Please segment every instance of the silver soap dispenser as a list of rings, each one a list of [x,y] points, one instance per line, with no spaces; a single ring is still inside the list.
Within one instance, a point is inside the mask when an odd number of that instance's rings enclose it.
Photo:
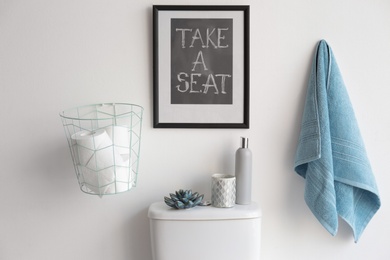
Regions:
[[[251,203],[252,174],[252,153],[248,146],[248,138],[241,137],[241,147],[236,151],[235,160],[235,165],[236,187],[236,204],[246,205]]]

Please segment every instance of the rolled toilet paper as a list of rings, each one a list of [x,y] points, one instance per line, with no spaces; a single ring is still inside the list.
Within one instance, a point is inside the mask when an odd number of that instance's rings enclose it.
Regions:
[[[127,191],[132,188],[132,181],[131,176],[128,169],[121,167],[116,167],[116,170],[112,169],[107,169],[97,172],[91,170],[85,167],[79,166],[83,168],[79,171],[82,172],[82,177],[84,181],[84,185],[90,190],[94,193],[99,195],[110,194],[118,193]]]
[[[116,168],[121,168],[115,166],[128,166],[129,162],[123,160],[121,155],[115,150],[112,140],[104,129],[100,129],[95,131],[81,131],[71,136],[76,143],[77,151],[77,155],[79,163],[79,171],[83,179],[82,181],[85,186],[94,193],[99,195],[111,193],[110,188],[114,183],[115,185]]]
[[[99,171],[95,171],[88,168],[82,165],[78,166],[81,176],[83,185],[88,188],[91,192],[100,195],[102,195],[110,193],[110,186],[115,182],[115,178],[114,171],[111,169],[107,169]]]
[[[84,130],[76,133],[71,137],[76,143],[78,160],[80,165],[86,166],[94,170],[98,170],[106,168],[115,165],[127,166],[126,165],[119,153],[115,151],[112,140],[104,129],[99,129],[95,131],[88,131]]]
[[[116,174],[115,182],[109,185],[109,186],[106,192],[109,193],[115,193],[124,192],[130,190],[132,187],[132,182],[130,173],[128,168],[122,167],[116,167],[115,176]]]
[[[131,130],[126,126],[121,126],[114,125],[104,128],[110,138],[111,139],[114,146],[115,152],[120,154],[123,161],[124,162],[120,164],[121,166],[130,167],[130,145],[131,137],[130,139]],[[121,179],[122,174],[122,170],[119,170],[119,174],[117,174],[117,181],[119,177],[119,179],[120,183],[116,185],[116,187],[117,191],[120,186],[119,190],[121,191],[125,188],[121,188],[124,186]],[[127,185],[125,190],[128,190]],[[124,178],[128,179],[128,177]],[[130,187],[131,189],[131,184]]]
[[[129,154],[130,148],[129,150],[130,144],[130,130],[128,127],[124,126],[117,126],[113,125],[115,126],[110,126],[105,128],[106,131],[113,143],[116,151],[120,154]]]
[[[85,130],[77,132],[71,136],[75,149],[75,153],[78,158],[78,163],[85,166],[89,163],[94,154],[96,150],[105,145],[112,145],[111,141],[108,136],[104,129],[93,131],[89,131]]]

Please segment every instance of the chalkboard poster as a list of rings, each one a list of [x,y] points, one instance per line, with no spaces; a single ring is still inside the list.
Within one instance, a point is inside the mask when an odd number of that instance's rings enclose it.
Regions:
[[[153,101],[154,105],[153,118],[155,128],[249,128],[249,6],[176,6],[154,5],[153,10]]]
[[[232,19],[171,19],[171,104],[232,104],[232,74],[233,58],[232,54],[233,46],[232,36],[233,34]]]

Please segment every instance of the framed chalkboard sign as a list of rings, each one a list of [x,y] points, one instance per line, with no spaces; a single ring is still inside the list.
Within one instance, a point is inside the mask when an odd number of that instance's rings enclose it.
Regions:
[[[153,20],[154,102],[154,128],[249,128],[249,6],[180,6],[154,5],[153,10]]]

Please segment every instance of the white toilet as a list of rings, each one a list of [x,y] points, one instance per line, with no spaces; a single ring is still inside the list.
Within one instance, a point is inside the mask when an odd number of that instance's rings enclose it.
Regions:
[[[149,206],[148,216],[150,221],[151,241],[153,260],[258,260],[260,259],[261,237],[261,208],[255,203],[248,205],[236,205],[231,208],[218,208],[210,206],[198,206],[194,208],[186,210],[178,210],[170,208],[163,202],[156,202]]]

